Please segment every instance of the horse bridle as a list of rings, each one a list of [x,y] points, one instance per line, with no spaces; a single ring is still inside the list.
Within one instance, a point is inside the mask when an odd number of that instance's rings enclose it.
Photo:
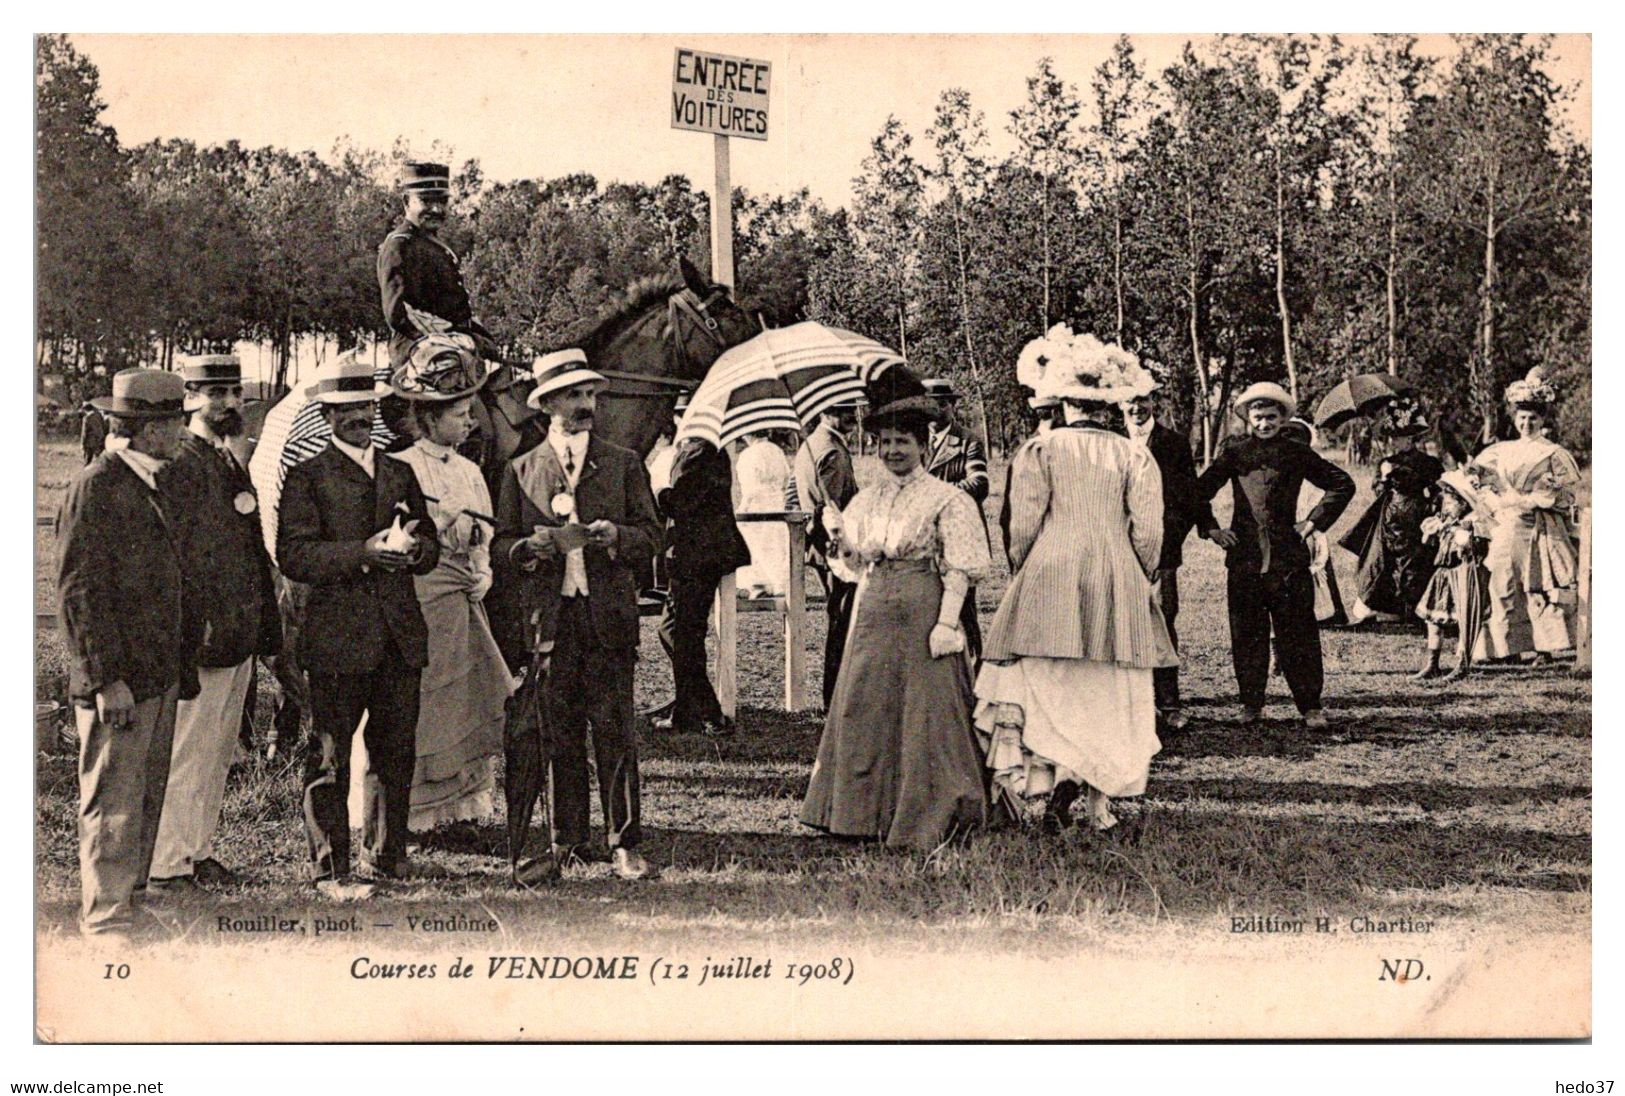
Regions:
[[[728,296],[728,289],[715,285],[703,300],[686,287],[668,299],[668,348],[674,373],[682,373],[686,357],[682,335],[685,326],[695,329],[710,339],[719,354],[728,347],[717,320],[708,312],[711,306]],[[611,380],[612,384],[606,394],[617,398],[668,399],[683,391],[693,391],[700,382],[696,379],[686,379],[676,376],[656,376],[599,368],[598,372]],[[628,384],[650,386],[646,389],[626,388]]]
[[[714,285],[705,298],[701,299],[693,290],[685,288],[668,299],[668,352],[671,356],[673,371],[680,373],[685,362],[684,342],[680,334],[684,325],[678,322],[686,317],[690,326],[710,338],[719,354],[729,348],[717,320],[709,314],[709,308],[719,300],[729,297],[728,288]],[[639,399],[671,399],[679,392],[692,391],[701,383],[698,379],[686,379],[676,376],[659,376],[602,368],[594,370],[612,382],[605,394],[613,397]],[[650,386],[647,390],[627,389],[625,384]]]

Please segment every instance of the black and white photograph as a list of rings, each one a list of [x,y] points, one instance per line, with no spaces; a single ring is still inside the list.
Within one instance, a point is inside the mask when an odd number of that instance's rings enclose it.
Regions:
[[[1592,1035],[1592,37],[1549,33],[704,34],[36,34],[33,38],[34,680],[32,862],[34,1039],[41,1043],[1589,1040]]]

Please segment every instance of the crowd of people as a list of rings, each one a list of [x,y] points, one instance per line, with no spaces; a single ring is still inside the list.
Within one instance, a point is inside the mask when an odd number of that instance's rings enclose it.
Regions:
[[[536,358],[525,403],[538,414],[530,445],[488,470],[463,455],[473,402],[496,376],[459,290],[454,258],[432,236],[447,180],[439,165],[408,165],[406,224],[380,250],[380,285],[395,339],[388,385],[352,353],[322,366],[309,390],[331,429],[331,443],[286,471],[271,555],[242,456],[242,367],[230,354],[187,359],[180,371],[124,370],[97,404],[112,439],[70,484],[59,516],[57,582],[79,733],[81,922],[86,933],[128,932],[137,901],[231,884],[238,878],[213,852],[225,786],[257,659],[275,660],[278,681],[297,676],[311,719],[301,744],[303,818],[315,891],[331,901],[358,901],[416,873],[410,833],[496,816],[498,760],[518,726],[542,727],[547,777],[532,784],[506,771],[509,814],[544,796],[548,844],[531,852],[522,833],[507,850],[515,884],[539,888],[596,859],[628,881],[655,873],[641,852],[640,716],[632,708],[641,587],[662,555],[667,593],[658,636],[672,663],[673,699],[649,724],[654,733],[733,734],[705,665],[706,622],[719,583],[740,571],[746,593],[775,594],[802,577],[782,542],[755,535],[740,510],[808,512],[808,560],[825,591],[824,726],[799,820],[828,834],[926,853],[1003,815],[1051,828],[1116,829],[1113,799],[1143,794],[1163,736],[1187,727],[1179,688],[1178,575],[1191,531],[1225,551],[1231,653],[1243,724],[1262,719],[1273,660],[1307,729],[1327,727],[1320,626],[1340,612],[1325,536],[1355,496],[1353,478],[1314,451],[1291,394],[1271,382],[1252,384],[1233,401],[1239,429],[1199,473],[1187,438],[1157,421],[1155,370],[1128,351],[1058,325],[1023,351],[1016,376],[1031,391],[1038,429],[1011,454],[996,540],[984,513],[990,477],[982,441],[954,420],[954,387],[893,368],[857,399],[829,408],[790,457],[786,438],[754,438],[737,457],[690,437],[654,462],[593,434],[597,400],[608,381],[578,348]],[[1396,403],[1373,505],[1341,542],[1360,556],[1355,623],[1386,613],[1426,622],[1425,679],[1436,675],[1447,629],[1456,631],[1458,677],[1477,659],[1544,658],[1573,646],[1578,563],[1571,534],[1578,465],[1545,431],[1556,394],[1536,371],[1507,391],[1518,436],[1451,470],[1414,444],[1426,427],[1419,407]],[[983,637],[975,588],[990,577],[997,543],[1013,573]],[[860,490],[850,448],[860,407],[882,468]],[[390,400],[398,441],[382,449],[373,437],[379,400]],[[486,608],[492,594],[518,609],[515,641]],[[424,325],[416,299],[462,316],[459,325]],[[1210,502],[1228,484],[1234,509],[1228,529],[1216,522]],[[540,705],[532,721],[513,718],[520,696]],[[605,834],[590,827],[593,773]]]

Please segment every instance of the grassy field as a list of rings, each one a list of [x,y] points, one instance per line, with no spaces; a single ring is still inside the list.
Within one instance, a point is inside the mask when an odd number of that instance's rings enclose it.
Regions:
[[[1423,640],[1398,630],[1324,635],[1330,732],[1306,733],[1277,677],[1263,725],[1237,724],[1225,619],[1222,557],[1213,545],[1191,538],[1181,579],[1188,730],[1166,736],[1145,797],[1120,809],[1140,823],[1135,841],[998,829],[924,859],[815,836],[795,821],[823,721],[815,712],[779,712],[782,656],[774,614],[741,614],[739,735],[723,741],[645,734],[642,747],[646,854],[663,872],[656,881],[628,885],[595,865],[540,896],[517,895],[506,883],[501,824],[456,827],[421,836],[415,858],[439,875],[397,891],[377,909],[409,904],[492,912],[515,939],[612,934],[638,938],[721,924],[740,934],[862,933],[870,939],[1005,940],[1012,947],[1041,948],[1060,938],[1156,940],[1173,951],[1205,938],[1215,919],[1235,914],[1436,916],[1469,927],[1498,926],[1510,933],[1589,933],[1591,840],[1590,682],[1561,665],[1545,669],[1490,669],[1449,690],[1411,683]],[[237,769],[229,789],[217,853],[246,879],[207,910],[249,912],[309,904],[296,769],[284,760]],[[74,757],[47,750],[37,755],[36,848],[39,930],[46,938],[71,933],[77,895]],[[647,619],[636,690],[640,708],[666,699],[670,671]],[[52,443],[40,452],[40,512],[48,513],[78,462],[69,444]],[[155,913],[150,935],[218,942],[198,909]],[[47,631],[36,640],[40,699],[65,700],[58,641]],[[818,696],[822,615],[808,618],[809,695]],[[1007,578],[1002,575],[978,591],[984,621],[992,614]],[[48,562],[36,584],[41,608],[50,608]],[[1347,557],[1339,552],[1345,598],[1351,589]],[[1368,496],[1363,492],[1341,524],[1351,523]]]

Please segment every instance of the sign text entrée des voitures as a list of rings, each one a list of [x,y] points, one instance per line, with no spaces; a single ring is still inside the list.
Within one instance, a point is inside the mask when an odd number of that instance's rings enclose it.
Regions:
[[[766,61],[704,53],[678,47],[675,54],[672,94],[672,127],[682,129],[757,140],[767,140],[770,75],[770,63]]]

